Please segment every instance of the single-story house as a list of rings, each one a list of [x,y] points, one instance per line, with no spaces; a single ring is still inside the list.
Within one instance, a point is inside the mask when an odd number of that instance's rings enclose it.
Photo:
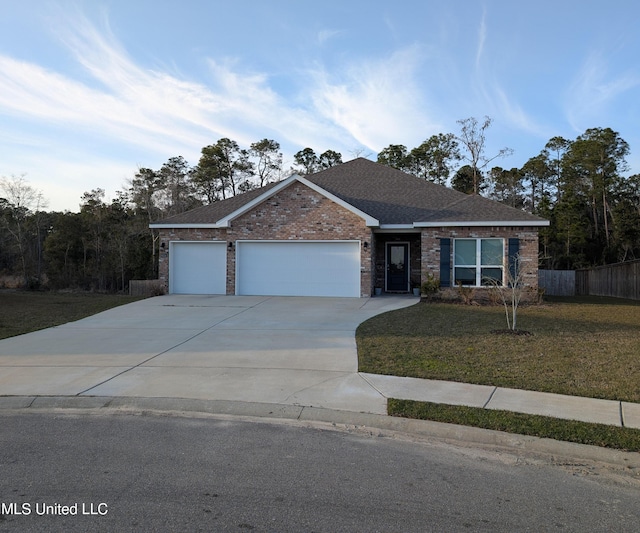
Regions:
[[[366,297],[378,292],[404,293],[420,285],[430,274],[440,279],[441,287],[469,286],[481,288],[489,277],[504,282],[506,270],[518,253],[528,287],[538,289],[538,229],[549,222],[528,213],[476,195],[467,195],[360,157],[320,172],[302,177],[294,175],[284,180],[153,223],[160,239],[159,276],[169,293],[188,294],[284,295]]]

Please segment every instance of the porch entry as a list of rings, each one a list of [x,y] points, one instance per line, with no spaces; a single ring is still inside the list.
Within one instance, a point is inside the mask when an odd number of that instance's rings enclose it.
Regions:
[[[409,291],[409,243],[388,242],[386,245],[386,291],[397,292],[405,292]]]

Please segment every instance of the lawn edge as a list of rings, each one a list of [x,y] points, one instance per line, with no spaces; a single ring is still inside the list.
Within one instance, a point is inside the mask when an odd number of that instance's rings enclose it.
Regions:
[[[630,452],[640,452],[640,430],[632,428],[562,419],[539,415],[533,415],[501,410],[491,410],[475,407],[442,404],[420,401],[389,398],[387,410],[389,416],[445,423],[522,435],[601,447]]]

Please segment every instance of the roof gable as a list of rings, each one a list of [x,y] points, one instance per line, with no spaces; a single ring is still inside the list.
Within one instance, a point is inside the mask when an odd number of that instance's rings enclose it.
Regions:
[[[281,190],[289,186],[294,182],[299,182],[325,197],[364,219],[367,226],[379,226],[379,221],[347,202],[325,190],[314,183],[296,174],[280,182],[268,191],[246,203],[241,207],[230,213],[218,221],[218,225],[222,227],[228,227],[231,221],[240,216],[274,195]]]
[[[290,185],[294,182],[299,182],[358,216],[364,219],[366,225],[375,227],[380,225],[378,220],[349,203],[327,191],[316,184],[298,175],[294,174],[285,180],[268,185],[231,198],[213,203],[169,218],[149,225],[154,228],[164,228],[180,226],[195,228],[224,228],[229,227],[231,221],[237,218],[273,196]]]
[[[150,224],[150,228],[169,228],[178,227],[201,228],[218,228],[217,222],[256,197],[263,194],[279,183],[271,183],[266,186],[243,193],[224,200],[216,201],[206,205],[172,216]]]

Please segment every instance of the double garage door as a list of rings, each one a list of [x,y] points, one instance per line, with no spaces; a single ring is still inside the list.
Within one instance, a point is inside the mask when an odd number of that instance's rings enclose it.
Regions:
[[[236,241],[236,295],[324,296],[360,297],[360,241]],[[226,262],[227,242],[209,242],[172,242],[170,250],[170,292],[178,294],[226,294]]]

